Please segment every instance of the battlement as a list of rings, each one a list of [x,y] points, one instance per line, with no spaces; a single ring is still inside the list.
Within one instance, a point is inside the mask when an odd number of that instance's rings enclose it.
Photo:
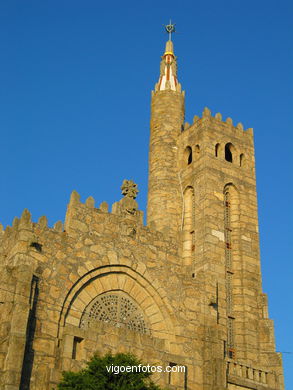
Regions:
[[[192,129],[193,127],[197,127],[208,122],[217,126],[221,125],[229,133],[233,132],[237,136],[242,136],[242,135],[246,136],[253,137],[253,128],[244,129],[243,125],[240,121],[236,126],[233,126],[233,122],[232,118],[228,117],[223,121],[221,113],[217,113],[213,117],[210,108],[205,107],[202,113],[202,117],[195,115],[193,118],[193,123],[191,124],[185,121],[183,132]]]
[[[118,202],[115,202],[112,206],[112,210],[110,213],[108,203],[104,201],[100,204],[99,208],[95,208],[95,201],[93,197],[89,196],[83,204],[80,200],[80,195],[74,190],[71,195],[66,214],[64,227],[66,232],[70,235],[74,234],[74,230],[77,230],[81,232],[89,232],[87,225],[90,225],[89,221],[92,221],[98,218],[103,219],[103,223],[107,222],[110,223],[125,223],[126,225],[130,225],[143,227],[143,212],[138,209],[137,202],[132,198],[127,197],[122,199]]]
[[[48,225],[48,220],[46,216],[41,216],[37,222],[33,222],[31,214],[28,209],[25,208],[20,218],[16,217],[14,219],[11,226],[8,225],[5,229],[1,223],[0,226],[0,241],[15,234],[16,233],[24,230],[29,231],[38,231],[49,230],[60,233],[68,231],[70,228],[70,221],[72,210],[78,207],[84,209],[85,220],[89,214],[96,212],[109,213],[109,207],[107,202],[102,202],[98,208],[95,208],[95,199],[90,195],[83,204],[80,200],[80,195],[74,190],[71,194],[66,215],[64,225],[62,221],[57,221],[51,229]],[[139,224],[143,225],[143,211],[139,211],[137,203],[128,199],[125,202],[125,198],[112,204],[112,214],[119,215],[130,218]]]
[[[0,264],[13,266],[21,264],[34,264],[36,269],[40,263],[46,263],[51,253],[58,257],[59,248],[66,246],[70,247],[77,242],[81,242],[86,245],[95,246],[94,241],[105,241],[111,243],[121,240],[130,243],[136,241],[145,246],[151,241],[154,245],[159,244],[174,255],[174,260],[177,253],[177,241],[161,233],[143,225],[143,212],[139,210],[135,200],[126,196],[119,201],[114,203],[110,213],[108,203],[102,202],[99,208],[95,208],[95,201],[92,196],[88,197],[84,203],[80,201],[80,196],[77,192],[73,191],[68,205],[64,223],[60,221],[56,222],[53,227],[49,227],[47,217],[42,215],[36,223],[32,221],[31,213],[25,208],[20,218],[15,217],[12,226],[8,226],[0,231]],[[124,187],[124,191],[128,191],[129,187]]]
[[[248,173],[254,170],[254,155],[253,128],[244,129],[242,122],[233,127],[233,121],[229,116],[224,122],[220,113],[213,116],[208,108],[205,108],[201,117],[195,116],[191,125],[186,121],[183,131],[179,134],[178,143],[178,156],[179,166],[182,168],[189,166],[194,161],[199,161],[202,156],[208,156],[217,159],[219,163],[227,161],[233,164],[229,167],[241,167]]]

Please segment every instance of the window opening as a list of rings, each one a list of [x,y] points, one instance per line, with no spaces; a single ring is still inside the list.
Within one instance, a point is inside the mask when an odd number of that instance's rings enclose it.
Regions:
[[[72,358],[72,359],[81,360],[81,356],[82,344],[83,339],[79,337],[74,337],[73,341]]]
[[[193,160],[192,149],[190,146],[187,146],[184,153],[184,163],[188,165],[190,165],[191,164]]]
[[[215,146],[215,156],[218,157],[220,144],[218,142]]]
[[[231,143],[227,143],[225,146],[225,160],[232,163],[233,161],[232,151],[231,148],[232,150],[232,145]]]

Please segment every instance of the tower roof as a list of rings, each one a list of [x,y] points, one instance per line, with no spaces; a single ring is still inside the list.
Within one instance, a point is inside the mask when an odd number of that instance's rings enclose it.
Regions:
[[[173,42],[169,39],[166,43],[165,51],[162,57],[160,68],[160,75],[159,80],[155,87],[155,91],[171,90],[181,92],[181,86],[177,78],[177,58],[174,53],[174,49]]]

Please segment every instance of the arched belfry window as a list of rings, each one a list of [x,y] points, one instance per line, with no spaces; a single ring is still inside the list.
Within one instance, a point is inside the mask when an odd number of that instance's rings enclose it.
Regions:
[[[80,322],[80,328],[87,328],[93,322],[101,321],[116,327],[129,329],[140,333],[149,334],[150,332],[145,320],[143,311],[141,309],[135,301],[125,293],[121,291],[110,291],[99,295],[89,304],[82,315]]]
[[[183,165],[189,165],[191,164],[193,160],[192,149],[190,146],[188,146],[185,148],[184,155],[184,160],[185,164]]]
[[[227,143],[225,146],[225,160],[232,163],[233,161],[233,152],[234,148],[232,143]]]

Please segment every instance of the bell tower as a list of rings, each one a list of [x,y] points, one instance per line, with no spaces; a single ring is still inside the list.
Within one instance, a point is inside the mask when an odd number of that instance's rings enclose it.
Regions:
[[[194,116],[192,124],[184,123],[184,96],[177,78],[177,61],[171,40],[169,40],[161,60],[160,77],[152,93],[151,116],[151,128],[149,158],[149,182],[147,222],[153,228],[174,237],[177,241],[182,273],[186,274],[186,281],[202,282],[201,293],[205,311],[199,315],[198,322],[214,329],[218,332],[214,342],[220,345],[222,363],[227,363],[228,374],[232,377],[239,374],[248,384],[250,379],[267,384],[273,389],[283,389],[282,359],[275,348],[273,322],[268,317],[267,297],[262,290],[259,243],[256,184],[253,133],[252,129],[244,129],[241,123],[234,125],[231,118],[222,119],[222,115],[218,113],[213,116],[209,109],[205,108],[201,117]],[[257,367],[251,375],[248,367]]]

